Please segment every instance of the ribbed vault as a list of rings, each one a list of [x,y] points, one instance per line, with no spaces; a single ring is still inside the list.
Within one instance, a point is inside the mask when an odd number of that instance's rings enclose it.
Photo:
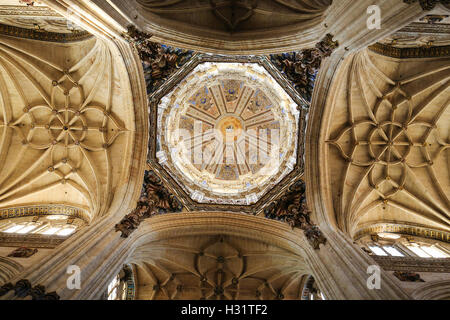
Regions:
[[[123,61],[104,41],[93,38],[88,40],[66,44],[59,44],[8,37],[1,37],[0,42],[0,207],[14,207],[45,204],[57,204],[73,206],[88,213],[91,219],[105,213],[113,198],[116,188],[124,182],[124,174],[130,159],[135,127],[133,105]]]
[[[449,120],[450,116],[450,66],[448,58],[412,59],[397,59],[385,57],[366,49],[347,58],[336,75],[329,100],[333,117],[326,134],[326,153],[327,179],[334,210],[333,214],[340,228],[353,235],[360,229],[381,222],[391,222],[425,226],[442,230],[450,230]]]
[[[115,8],[141,28],[151,33],[163,43],[199,50],[204,52],[227,53],[235,53],[263,51],[279,52],[280,46],[293,46],[294,41],[309,42],[316,36],[320,38],[326,27],[321,23],[325,20],[327,11],[332,5],[332,0],[280,0],[270,1],[266,0],[210,1],[195,1],[191,0],[177,1],[132,0],[134,1],[112,0]]]
[[[0,257],[0,285],[2,285],[6,283],[12,278],[18,274],[24,269],[22,265],[12,259],[4,257]]]
[[[270,244],[260,241],[252,240],[248,238],[223,235],[205,235],[180,237],[157,241],[138,247],[133,254],[131,261],[137,265],[137,299],[227,299],[231,300],[240,299],[300,299],[302,294],[304,276],[309,273],[305,260],[301,257]]]

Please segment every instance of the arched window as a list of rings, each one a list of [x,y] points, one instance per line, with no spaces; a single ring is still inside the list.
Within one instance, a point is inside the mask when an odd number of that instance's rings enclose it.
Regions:
[[[372,235],[370,240],[361,242],[367,246],[362,248],[370,254],[378,256],[407,257],[432,258],[450,258],[450,251],[446,248],[446,244],[442,244],[432,240],[415,237],[408,237],[397,234],[388,234],[380,233],[376,235]]]
[[[369,249],[376,255],[381,256],[388,256],[403,257],[404,255],[400,250],[395,247],[391,245],[385,245],[381,246],[377,245],[368,245]]]
[[[128,265],[124,265],[124,266],[117,276],[113,278],[113,280],[109,283],[106,294],[108,300],[133,300],[134,298],[135,287],[134,280],[133,271],[132,267]]]
[[[68,222],[67,217],[59,218],[57,219],[52,216],[45,217],[36,217],[16,218],[9,220],[3,220],[0,224],[0,232],[10,234],[19,234],[23,235],[32,234],[52,235],[61,236],[69,236],[76,231],[80,224],[78,223]]]
[[[450,257],[447,253],[442,250],[435,245],[431,245],[414,243],[410,243],[410,244],[405,246],[413,252],[418,256],[424,258],[446,258]]]
[[[121,291],[121,284],[120,277],[118,274],[110,283],[108,286],[108,300],[124,300],[119,298],[122,297],[123,293],[123,288]],[[121,292],[122,294],[122,295],[120,294]]]
[[[306,279],[302,292],[301,300],[326,300],[325,296],[324,295],[318,287],[316,282],[313,276],[309,275]]]

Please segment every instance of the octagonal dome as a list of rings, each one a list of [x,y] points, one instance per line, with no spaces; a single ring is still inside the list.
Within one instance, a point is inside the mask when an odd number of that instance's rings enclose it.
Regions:
[[[262,66],[256,63],[204,62],[199,64],[167,94],[159,101],[157,119],[157,151],[156,156],[160,165],[178,182],[191,199],[199,203],[249,205],[257,202],[263,194],[272,188],[294,169],[297,159],[299,111],[297,104]]]

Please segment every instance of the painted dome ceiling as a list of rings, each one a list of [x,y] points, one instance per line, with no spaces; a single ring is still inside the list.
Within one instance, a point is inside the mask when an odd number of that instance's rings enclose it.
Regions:
[[[159,100],[157,118],[157,135],[156,158],[159,163],[182,188],[191,199],[200,203],[249,205],[255,203],[294,169],[297,159],[299,112],[297,105],[265,68],[256,63],[203,62],[199,64],[165,95]]]

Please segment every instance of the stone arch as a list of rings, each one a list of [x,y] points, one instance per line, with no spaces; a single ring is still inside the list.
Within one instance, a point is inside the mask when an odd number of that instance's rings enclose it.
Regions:
[[[8,281],[16,276],[24,269],[22,265],[12,259],[11,259],[4,257],[0,257],[0,285],[7,283]]]
[[[431,282],[419,287],[414,291],[413,291],[411,295],[414,299],[419,300],[450,300],[450,281],[448,280],[446,281]]]

